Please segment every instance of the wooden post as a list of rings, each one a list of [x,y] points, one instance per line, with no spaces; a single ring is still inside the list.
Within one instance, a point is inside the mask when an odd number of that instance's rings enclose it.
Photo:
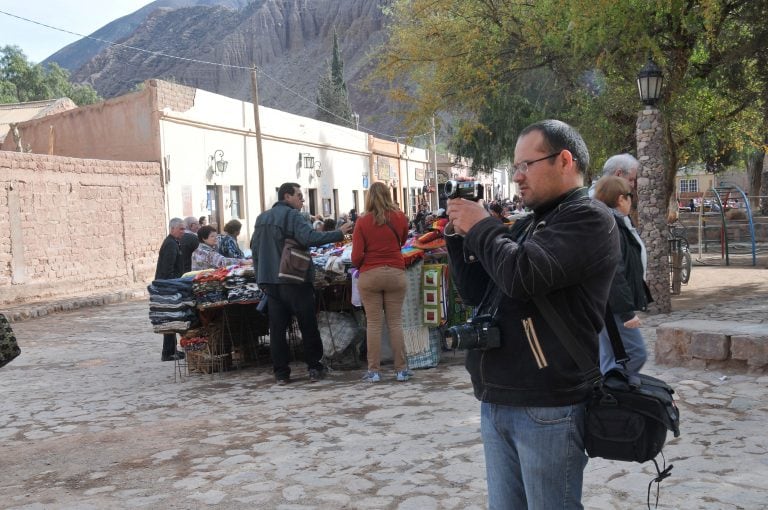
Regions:
[[[253,64],[251,75],[252,99],[254,110],[255,129],[257,150],[257,161],[259,182],[260,204],[260,212],[263,212],[266,208],[263,161],[261,129],[259,111],[258,87],[257,78],[257,68]]]

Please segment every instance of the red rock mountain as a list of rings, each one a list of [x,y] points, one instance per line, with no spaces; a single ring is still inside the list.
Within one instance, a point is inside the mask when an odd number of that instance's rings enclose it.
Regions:
[[[87,38],[66,47],[47,59],[70,69],[74,81],[91,83],[102,96],[109,98],[131,91],[140,83],[149,78],[162,78],[236,98],[250,100],[250,65],[255,64],[264,72],[259,74],[259,95],[261,105],[312,117],[317,109],[313,104],[320,78],[327,70],[332,51],[333,31],[337,32],[344,65],[344,73],[353,110],[360,114],[360,125],[388,134],[399,134],[396,117],[391,114],[393,106],[385,101],[380,91],[366,89],[365,80],[370,71],[375,52],[385,41],[385,17],[383,9],[391,0],[158,0],[129,15],[114,21],[93,34],[96,38],[117,41],[126,46],[110,46]],[[212,62],[236,67],[215,66],[204,62]],[[180,57],[171,59],[158,53]]]

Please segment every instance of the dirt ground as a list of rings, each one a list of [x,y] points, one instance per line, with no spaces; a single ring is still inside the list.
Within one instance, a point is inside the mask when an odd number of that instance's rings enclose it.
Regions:
[[[768,298],[768,265],[760,262],[757,267],[743,265],[736,266],[712,265],[700,265],[694,261],[689,283],[682,286],[680,295],[672,296],[672,307],[674,311],[687,310],[702,307],[706,305],[730,300],[735,297],[751,296],[765,294]]]

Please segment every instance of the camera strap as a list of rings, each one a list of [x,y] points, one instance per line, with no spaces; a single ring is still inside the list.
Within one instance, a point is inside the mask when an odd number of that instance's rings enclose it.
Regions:
[[[491,283],[487,288],[479,306],[476,307],[473,317],[479,317],[477,316],[487,315],[494,319],[495,319],[503,297],[503,293],[497,285]]]

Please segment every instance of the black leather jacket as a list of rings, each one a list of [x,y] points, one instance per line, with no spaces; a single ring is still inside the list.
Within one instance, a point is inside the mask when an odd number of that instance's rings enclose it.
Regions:
[[[487,351],[473,350],[467,353],[466,367],[471,376],[475,394],[479,400],[499,404],[542,407],[568,405],[585,400],[590,390],[590,385],[532,302],[531,295],[545,295],[598,366],[597,334],[601,330],[611,283],[620,257],[618,230],[611,211],[602,203],[589,199],[585,188],[578,188],[535,211],[533,215],[516,223],[511,230],[493,218],[487,218],[476,224],[464,238],[457,236],[447,238],[452,273],[461,297],[469,304],[488,308],[488,298],[482,303],[489,285],[502,291],[496,319],[501,335],[501,347]]]

